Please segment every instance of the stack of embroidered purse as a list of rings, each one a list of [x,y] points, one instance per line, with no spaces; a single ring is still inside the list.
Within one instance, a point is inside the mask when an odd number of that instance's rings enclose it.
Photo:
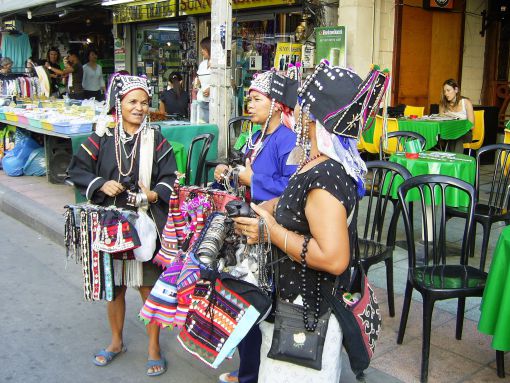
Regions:
[[[191,295],[200,276],[199,262],[196,258],[197,251],[207,231],[209,225],[214,216],[221,213],[213,213],[208,218],[203,229],[201,229],[199,238],[194,242],[192,247],[185,252],[179,251],[176,256],[169,261],[165,269],[159,278],[139,313],[139,317],[146,325],[150,323],[155,323],[164,328],[182,327],[184,325],[191,301]]]
[[[231,357],[239,343],[255,324],[266,315],[271,306],[271,299],[259,288],[249,283],[235,278],[228,274],[222,273],[207,269],[201,269],[201,279],[197,282],[192,296],[192,300],[185,324],[178,337],[179,342],[187,351],[196,356],[205,363],[213,368],[217,368],[225,358]]]
[[[223,212],[227,203],[232,200],[238,200],[239,198],[224,191],[193,186],[180,186],[176,180],[169,202],[169,211],[166,224],[162,233],[161,244],[161,249],[152,261],[166,269],[179,254],[181,250],[186,251],[198,238],[207,218],[211,213],[216,211]]]
[[[110,301],[114,299],[114,288],[116,278],[120,284],[122,275],[115,275],[114,266],[114,258],[118,257],[123,259],[130,258],[131,250],[141,245],[140,241],[132,223],[128,217],[135,213],[123,209],[107,208],[90,204],[82,205],[68,205],[65,215],[65,243],[68,257],[74,256],[77,262],[81,263],[84,285],[84,296],[87,301],[92,301],[104,299]],[[129,282],[141,283],[141,269],[134,264],[132,268],[134,279]]]

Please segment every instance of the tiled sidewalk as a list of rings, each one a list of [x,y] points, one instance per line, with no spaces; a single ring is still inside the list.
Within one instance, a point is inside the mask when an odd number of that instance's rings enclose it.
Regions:
[[[446,301],[436,303],[433,317],[429,373],[429,382],[497,382],[510,381],[510,378],[499,379],[496,374],[495,351],[490,348],[491,338],[478,332],[477,328],[480,299],[472,298],[466,300],[466,311],[463,335],[463,339],[459,341],[455,339],[455,328],[456,300]],[[377,265],[370,269],[369,276],[378,296],[383,314],[383,328],[372,364],[372,368],[367,371],[367,382],[419,382],[421,355],[422,310],[419,293],[414,295],[403,345],[397,345],[396,340],[400,318],[407,271],[407,252],[397,246],[394,255],[394,280],[396,297],[395,301],[396,313],[394,318],[388,317],[385,270],[383,265]],[[13,193],[19,193],[46,208],[48,214],[61,215],[64,211],[63,205],[74,202],[74,191],[70,186],[49,184],[44,177],[8,177],[0,170],[0,184]],[[492,230],[486,269],[488,269],[492,253],[500,232],[502,225],[495,225]],[[506,373],[510,377],[510,352],[505,357]],[[397,240],[404,240],[403,225],[399,222]],[[481,244],[481,228],[477,233],[477,244]],[[344,368],[349,369],[348,365],[344,364]]]

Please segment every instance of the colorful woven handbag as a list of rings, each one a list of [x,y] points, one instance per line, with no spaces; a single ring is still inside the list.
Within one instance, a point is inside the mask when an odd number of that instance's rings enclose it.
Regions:
[[[185,324],[178,337],[179,342],[187,351],[196,356],[210,367],[217,368],[225,358],[231,358],[238,344],[258,321],[271,307],[271,299],[257,287],[249,283],[237,279],[227,274],[221,274],[216,271],[201,269],[201,279],[196,283]]]
[[[350,285],[346,292],[338,291],[344,295],[338,296],[338,294],[334,296],[329,292],[322,291],[324,298],[329,302],[334,313],[342,329],[343,335],[343,345],[348,355],[352,371],[357,377],[363,375],[363,371],[368,368],[375,349],[382,323],[382,317],[376,297],[358,260],[356,260]],[[360,298],[356,301],[347,299],[356,293],[360,294]]]

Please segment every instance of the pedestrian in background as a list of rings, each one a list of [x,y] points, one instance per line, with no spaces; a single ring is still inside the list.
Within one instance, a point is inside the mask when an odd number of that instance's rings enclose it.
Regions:
[[[210,68],[210,61],[211,41],[209,37],[202,39],[200,43],[201,53],[204,59],[199,65],[197,72],[197,77],[195,87],[199,88],[197,93],[198,109],[199,122],[209,123],[209,107],[210,87],[212,79]]]
[[[74,50],[69,50],[67,57],[64,58],[64,62],[65,68],[61,70],[48,64],[47,62],[46,68],[52,73],[59,75],[63,77],[67,77],[67,83],[68,97],[74,99],[79,100],[83,100],[85,97],[84,91],[82,86],[83,74],[83,67],[80,60],[78,52]]]
[[[105,93],[105,83],[102,68],[97,62],[98,54],[94,48],[90,48],[88,51],[88,61],[83,67],[83,77],[82,84],[84,91],[85,99],[94,98],[99,101],[102,101],[104,98],[103,94]]]
[[[186,118],[188,117],[189,101],[189,96],[182,86],[183,77],[179,72],[175,71],[170,74],[168,80],[168,87],[161,95],[159,105],[159,112],[168,115],[177,115]]]
[[[61,59],[61,55],[59,49],[55,47],[51,47],[47,52],[45,65],[47,69],[49,66],[61,70],[60,63]],[[59,85],[62,81],[62,77],[58,74],[48,70],[51,83],[50,85],[51,87],[51,96],[58,97],[59,95]]]

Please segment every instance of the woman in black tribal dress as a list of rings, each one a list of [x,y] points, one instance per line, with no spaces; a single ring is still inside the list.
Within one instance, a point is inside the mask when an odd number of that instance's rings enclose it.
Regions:
[[[95,204],[106,206],[114,205],[118,207],[135,209],[127,205],[128,191],[145,194],[150,206],[147,214],[153,218],[160,234],[165,224],[168,212],[168,202],[175,179],[176,163],[172,147],[159,131],[154,130],[154,146],[150,186],[139,181],[139,166],[142,140],[151,128],[147,122],[149,107],[150,88],[146,79],[141,77],[115,75],[109,89],[107,109],[115,108],[118,123],[113,129],[98,128],[82,145],[79,151],[72,159],[69,170],[70,179],[86,198]],[[125,309],[126,280],[124,274],[121,281],[115,280],[115,299],[107,304],[108,318],[112,333],[111,343],[93,357],[93,363],[98,366],[105,366],[124,350],[123,332]],[[147,375],[152,376],[160,375],[166,371],[166,360],[160,355],[159,336],[159,327],[155,324],[146,326],[149,337]],[[143,280],[139,290],[144,303],[161,272],[152,262],[143,262]]]

